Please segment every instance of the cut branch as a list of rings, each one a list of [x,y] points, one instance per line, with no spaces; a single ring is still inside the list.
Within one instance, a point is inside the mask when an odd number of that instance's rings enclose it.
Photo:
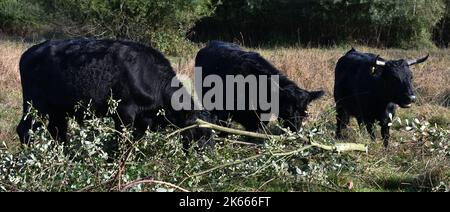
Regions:
[[[217,125],[198,119],[197,119],[195,124],[175,131],[166,136],[169,138],[185,131],[195,128],[202,128],[220,131],[232,134],[237,135],[259,139],[270,140],[293,140],[302,141],[306,143],[310,143],[310,146],[320,148],[324,150],[331,151],[343,152],[354,151],[368,152],[368,147],[362,144],[348,143],[337,143],[334,145],[325,145],[310,141],[308,139],[302,138],[298,136],[293,136],[287,137],[274,135],[270,135],[251,132],[229,128]],[[295,150],[300,152],[304,150]],[[244,144],[243,141],[239,143]]]
[[[135,186],[142,184],[158,184],[166,186],[172,188],[176,189],[183,192],[191,192],[188,190],[168,182],[160,181],[149,179],[141,179],[143,180],[139,180],[131,182],[125,185],[124,186],[120,191],[124,192],[125,191]]]
[[[276,136],[263,134],[234,129],[229,128],[213,124],[210,123],[199,119],[197,119],[196,122],[199,128],[205,128],[219,131],[226,132],[232,134],[261,139],[280,139],[283,137],[279,136]]]
[[[213,124],[207,122],[199,119],[197,119],[196,122],[198,127],[203,128],[211,129],[237,135],[261,139],[278,140],[300,140],[307,143],[311,143],[311,146],[323,149],[329,151],[345,152],[350,151],[355,151],[368,152],[368,147],[362,144],[346,143],[337,143],[331,146],[329,145],[325,145],[314,142],[310,142],[309,140],[297,136],[283,137],[284,136],[269,135],[246,131],[233,129]],[[305,150],[295,150],[300,152]]]

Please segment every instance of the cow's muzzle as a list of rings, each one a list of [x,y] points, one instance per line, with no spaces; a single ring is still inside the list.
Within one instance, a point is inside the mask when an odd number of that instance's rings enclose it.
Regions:
[[[402,104],[398,105],[403,108],[411,108],[413,102],[414,103],[416,102],[417,98],[415,95],[411,95],[409,96],[408,97],[408,102],[410,103]]]

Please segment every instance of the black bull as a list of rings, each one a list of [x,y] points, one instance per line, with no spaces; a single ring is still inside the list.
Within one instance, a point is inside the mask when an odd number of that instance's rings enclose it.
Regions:
[[[303,119],[307,116],[307,109],[309,104],[318,99],[324,95],[324,91],[308,91],[300,88],[294,82],[290,80],[258,53],[245,51],[240,46],[230,43],[218,41],[212,41],[204,48],[200,50],[196,57],[196,67],[202,67],[202,78],[204,79],[209,76],[214,75],[219,77],[222,81],[226,81],[227,76],[238,76],[249,77],[254,76],[257,78],[264,76],[268,79],[267,84],[270,84],[270,80],[271,76],[279,76],[279,81],[278,85],[279,89],[279,102],[280,110],[278,115],[284,122],[284,127],[289,127],[293,130],[297,130],[301,128]],[[268,112],[258,105],[253,109],[238,110],[236,109],[229,110],[221,109],[223,110],[216,109],[208,111],[217,116],[219,120],[226,121],[230,118],[244,126],[247,130],[256,131],[261,127],[261,123],[267,124],[267,121],[261,121],[262,114]],[[234,97],[232,101],[237,102],[238,96],[245,97],[244,103],[250,102],[250,93],[248,89],[243,93],[233,93]],[[201,95],[204,95],[210,90],[206,87]],[[229,92],[228,88],[223,87],[223,93]],[[270,91],[266,91],[268,96],[270,96]],[[258,94],[265,91],[259,90]],[[259,81],[256,87],[259,87]]]
[[[151,47],[128,41],[79,39],[73,40],[48,41],[34,46],[27,50],[23,55],[20,62],[20,70],[23,92],[23,117],[17,129],[22,144],[30,141],[28,130],[38,128],[38,123],[33,126],[30,118],[25,119],[31,103],[38,113],[49,117],[48,129],[52,136],[63,142],[67,140],[67,116],[74,116],[80,121],[83,112],[74,110],[75,106],[80,103],[90,103],[97,114],[107,115],[108,105],[108,99],[112,95],[114,99],[121,99],[117,110],[117,114],[112,116],[118,129],[123,125],[136,128],[135,134],[141,137],[147,128],[154,129],[172,124],[181,127],[185,127],[194,123],[198,117],[207,121],[209,116],[200,111],[192,111],[186,110],[176,111],[171,108],[171,96],[178,88],[171,88],[171,81],[176,75],[167,59],[159,52]],[[208,143],[212,132],[204,129],[194,129],[184,132],[184,143],[186,147],[189,140],[197,140],[203,144]],[[157,116],[158,110],[165,109],[166,117]]]
[[[417,60],[393,60],[387,61],[374,54],[362,53],[352,49],[338,61],[335,72],[335,83],[334,94],[337,110],[337,121],[336,138],[342,138],[342,130],[348,125],[350,116],[356,117],[357,121],[360,126],[365,125],[370,134],[372,139],[375,139],[374,122],[379,122],[384,143],[387,148],[390,136],[389,129],[390,120],[395,114],[396,104],[403,108],[409,108],[416,100],[416,96],[412,84],[413,76],[409,67],[416,64],[424,62],[428,59],[428,56]]]

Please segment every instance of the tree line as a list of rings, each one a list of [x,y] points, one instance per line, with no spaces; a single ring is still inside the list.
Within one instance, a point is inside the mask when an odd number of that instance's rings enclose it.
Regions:
[[[303,45],[324,46],[352,43],[364,44],[372,46],[410,48],[439,46],[448,47],[450,40],[450,0],[275,0],[149,0],[0,0],[0,33],[13,36],[54,38],[67,37],[101,37],[124,38],[149,43],[166,53],[176,55],[192,47],[192,42],[204,42],[214,39],[237,41],[248,46],[285,45],[299,44]]]
[[[337,45],[348,42],[365,44],[373,46],[409,48],[436,46],[448,46],[450,39],[450,0],[437,0],[433,1],[425,0],[222,0],[220,4],[213,16],[201,19],[194,28],[192,39],[198,41],[219,38],[226,40],[236,40],[251,46],[257,46],[263,44],[287,44],[298,43],[306,45],[322,46]]]

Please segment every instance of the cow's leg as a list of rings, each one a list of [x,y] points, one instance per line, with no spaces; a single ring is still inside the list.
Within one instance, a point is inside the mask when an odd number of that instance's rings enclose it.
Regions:
[[[383,140],[384,147],[387,148],[389,143],[390,137],[390,126],[389,128],[388,124],[381,124],[381,132]]]
[[[337,114],[336,118],[337,122],[336,131],[336,138],[339,139],[343,139],[342,130],[345,130],[349,124],[350,118],[346,111],[345,110],[338,106],[337,109]]]
[[[151,131],[156,131],[159,127],[163,128],[168,125],[167,124],[159,123],[157,123],[158,117],[154,116],[147,115],[143,116],[144,115],[141,115],[137,116],[135,121],[134,124],[135,130],[133,135],[135,139],[138,139],[144,136],[145,135],[145,131],[148,129]]]
[[[390,136],[390,130],[389,123],[391,123],[392,122],[391,117],[392,119],[395,115],[395,112],[396,108],[395,104],[388,104],[388,105],[384,113],[381,117],[380,120],[381,132],[383,140],[384,147],[387,148],[389,144]]]
[[[57,140],[62,143],[65,143],[67,140],[67,129],[68,125],[67,121],[64,116],[65,115],[59,114],[57,115],[53,114],[49,116],[49,122],[48,129],[53,138]]]
[[[30,137],[28,133],[29,131],[32,127],[32,122],[30,117],[28,117],[25,121],[25,115],[23,115],[19,124],[16,129],[16,131],[22,144],[28,144],[31,142]]]
[[[376,139],[375,126],[373,121],[366,121],[365,124],[367,130],[369,134],[371,139],[373,140],[371,141],[375,141]]]
[[[23,108],[23,115],[16,129],[16,131],[22,144],[28,144],[32,142],[33,142],[30,137],[29,132],[30,130],[35,131],[40,127],[42,126],[42,123],[38,121],[33,121],[33,116],[29,114],[29,108],[30,106],[28,102],[32,102],[24,99]],[[40,116],[43,114],[39,113],[37,114]],[[40,104],[35,104],[38,105]]]
[[[387,148],[389,143],[390,137],[390,126],[389,128],[390,119],[388,118],[386,118],[381,121],[380,120],[381,133],[383,141],[384,147]]]
[[[195,128],[182,132],[181,134],[183,138],[182,141],[184,150],[188,150],[191,146],[191,142],[193,141],[197,143],[197,150],[209,150],[214,148],[213,134],[210,129],[199,128]],[[216,120],[210,116],[210,114],[204,111],[197,112],[189,111],[182,116],[187,118],[181,124],[180,122],[178,126],[182,128],[195,125],[197,119],[212,123],[216,123]],[[179,112],[182,113],[184,112]]]
[[[119,105],[119,108],[117,110],[117,114],[114,118],[115,125],[116,129],[117,130],[121,131],[123,127],[133,127],[134,122],[136,117],[136,111],[130,106],[126,106],[120,107]]]

